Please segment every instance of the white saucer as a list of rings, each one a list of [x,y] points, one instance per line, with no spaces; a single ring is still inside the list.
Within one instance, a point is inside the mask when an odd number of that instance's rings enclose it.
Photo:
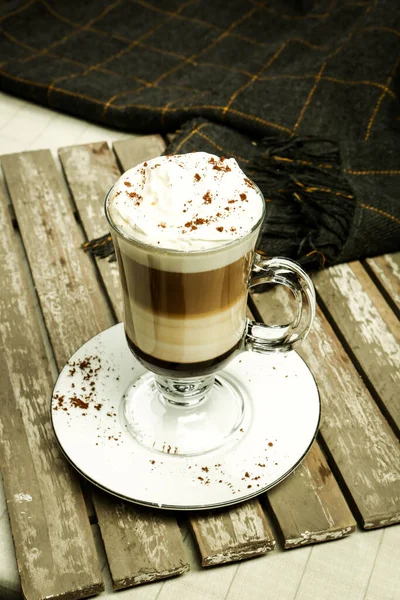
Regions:
[[[226,506],[249,499],[274,486],[289,474],[304,457],[316,436],[320,415],[320,404],[317,386],[309,369],[296,352],[263,355],[253,352],[242,353],[224,369],[224,374],[239,387],[248,398],[248,407],[240,429],[228,445],[201,456],[185,457],[148,449],[138,444],[126,428],[121,399],[130,382],[146,370],[133,356],[126,343],[123,324],[121,323],[104,331],[87,342],[73,355],[61,372],[55,386],[52,401],[52,420],[57,439],[66,457],[83,476],[101,488],[121,498],[144,505],[168,509],[193,510]]]

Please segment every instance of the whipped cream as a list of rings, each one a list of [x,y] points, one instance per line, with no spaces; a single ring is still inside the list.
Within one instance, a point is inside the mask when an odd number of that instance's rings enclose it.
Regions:
[[[228,159],[203,152],[195,152],[189,154],[162,156],[142,163],[124,173],[112,189],[108,205],[109,215],[116,226],[129,237],[159,248],[188,251],[216,248],[248,234],[261,218],[264,208],[264,201],[259,191],[240,168],[235,159]]]

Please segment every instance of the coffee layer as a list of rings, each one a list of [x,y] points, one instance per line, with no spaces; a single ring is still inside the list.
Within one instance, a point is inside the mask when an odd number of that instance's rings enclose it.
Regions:
[[[231,360],[233,355],[237,352],[241,344],[241,340],[238,341],[236,345],[223,354],[204,361],[189,363],[174,362],[170,360],[162,360],[143,352],[126,334],[128,345],[131,350],[135,355],[144,365],[148,369],[164,377],[177,378],[204,376],[211,374],[222,368]]]
[[[128,337],[142,352],[162,360],[179,363],[192,363],[210,360],[229,351],[242,337],[245,325],[246,303],[246,294],[244,294],[237,303],[223,310],[194,318],[187,318],[183,314],[180,318],[158,315],[137,305],[132,299],[125,296],[125,326]]]
[[[258,237],[258,230],[255,230],[243,238],[224,246],[209,250],[188,252],[173,251],[164,249],[157,247],[144,246],[128,240],[114,231],[112,231],[112,235],[115,247],[117,244],[122,254],[128,257],[135,262],[145,266],[163,271],[178,273],[198,273],[218,269],[236,262],[246,254],[253,251]]]
[[[136,262],[123,252],[121,258],[127,292],[133,304],[141,308],[150,310],[158,315],[166,315],[186,319],[199,317],[208,314],[222,311],[235,304],[246,294],[249,271],[252,259],[252,253],[248,252],[245,256],[234,262],[221,268],[197,273],[177,273],[148,267]]]

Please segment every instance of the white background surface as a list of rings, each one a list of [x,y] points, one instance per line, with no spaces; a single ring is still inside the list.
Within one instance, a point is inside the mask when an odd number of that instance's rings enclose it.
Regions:
[[[181,577],[113,593],[111,582],[98,527],[94,524],[92,528],[99,554],[106,590],[99,598],[116,598],[120,600],[345,600],[400,600],[400,525],[368,532],[358,531],[347,538],[283,552],[280,547],[268,555],[239,563],[208,569],[201,569],[199,557],[188,532],[183,530],[187,555],[191,565],[191,572]],[[130,137],[128,133],[105,128],[37,106],[19,99],[0,93],[0,155],[24,151],[49,148],[54,151],[59,147],[101,141],[113,141]],[[3,488],[0,479],[0,600],[11,598],[22,598]]]

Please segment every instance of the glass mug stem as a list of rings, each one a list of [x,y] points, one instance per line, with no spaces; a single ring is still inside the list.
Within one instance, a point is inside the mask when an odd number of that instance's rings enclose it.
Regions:
[[[156,387],[161,394],[163,400],[167,403],[178,407],[187,408],[195,408],[205,400],[215,381],[215,376],[211,375],[204,377],[199,377],[180,379],[174,379],[155,375],[155,383]]]

